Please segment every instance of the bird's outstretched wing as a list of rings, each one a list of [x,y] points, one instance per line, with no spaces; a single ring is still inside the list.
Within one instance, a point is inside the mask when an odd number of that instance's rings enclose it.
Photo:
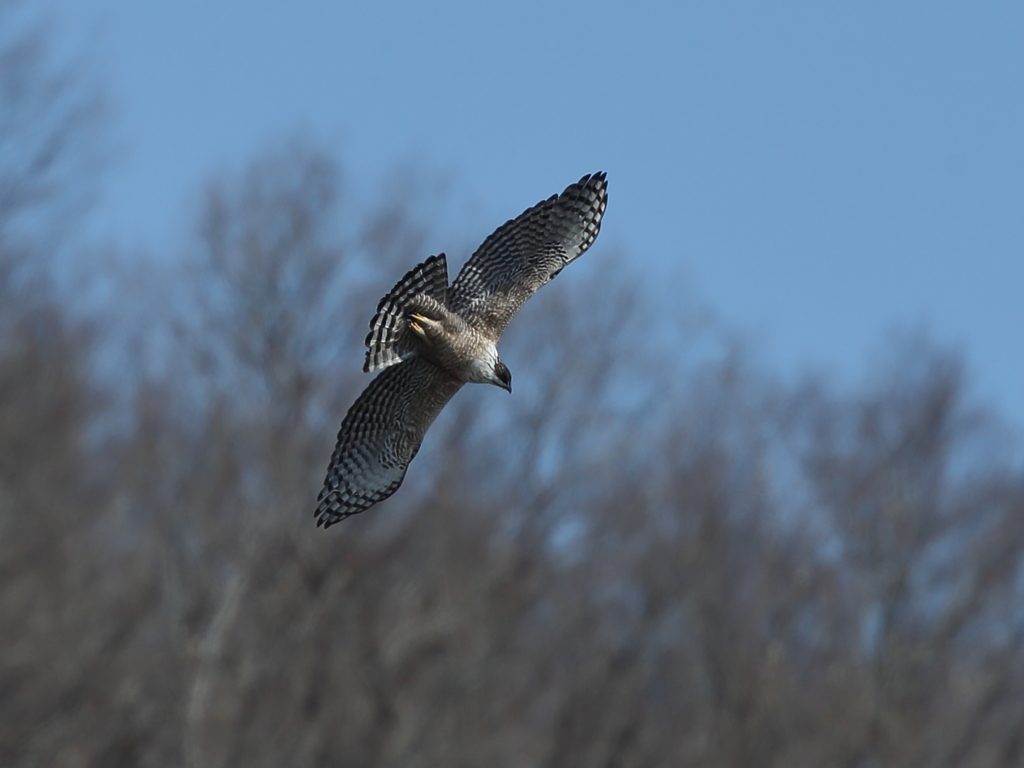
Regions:
[[[584,177],[561,193],[537,204],[503,225],[488,237],[465,264],[449,290],[449,308],[480,330],[497,340],[518,311],[535,292],[558,274],[560,270],[587,250],[597,237],[607,202],[606,174],[598,173]]]
[[[374,379],[350,408],[341,425],[336,446],[328,467],[324,488],[319,494],[316,512],[317,524],[326,528],[391,496],[403,482],[408,466],[417,453],[428,427],[463,384],[432,363],[418,357],[413,357],[386,369]]]

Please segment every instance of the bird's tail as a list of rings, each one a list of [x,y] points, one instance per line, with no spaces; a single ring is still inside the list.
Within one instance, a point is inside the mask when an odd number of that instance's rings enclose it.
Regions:
[[[370,331],[365,340],[367,351],[364,366],[364,372],[372,372],[397,363],[409,356],[414,351],[413,342],[405,316],[405,308],[417,295],[426,295],[447,307],[448,276],[445,253],[430,257],[407,273],[379,303],[375,314],[370,324]]]

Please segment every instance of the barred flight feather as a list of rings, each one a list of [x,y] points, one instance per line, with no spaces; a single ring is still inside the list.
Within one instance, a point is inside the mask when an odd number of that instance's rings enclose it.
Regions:
[[[410,356],[414,350],[408,331],[405,316],[406,305],[417,295],[426,295],[447,306],[448,277],[445,253],[436,256],[432,256],[408,272],[378,304],[376,312],[370,323],[370,330],[364,342],[367,348],[363,371],[372,372],[393,365]]]

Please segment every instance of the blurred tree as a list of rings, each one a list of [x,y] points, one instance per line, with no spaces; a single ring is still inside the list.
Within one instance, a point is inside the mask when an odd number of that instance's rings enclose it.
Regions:
[[[53,253],[85,212],[95,192],[99,169],[105,157],[103,138],[107,104],[102,89],[88,78],[88,68],[81,62],[60,62],[50,49],[51,29],[14,0],[0,0],[0,193],[0,297],[11,292],[20,293],[49,266],[47,256]]]
[[[68,318],[62,297],[51,285],[57,255],[93,185],[80,174],[98,159],[103,99],[74,66],[57,63],[49,48],[47,28],[33,24],[14,3],[0,3],[0,585],[0,763],[7,765],[56,765],[72,761],[79,751],[104,750],[131,738],[120,726],[118,691],[108,687],[105,649],[133,631],[134,617],[127,613],[119,623],[116,595],[95,589],[103,577],[90,553],[104,493],[96,484],[95,464],[85,444],[86,432],[102,401],[87,377],[93,330]]]

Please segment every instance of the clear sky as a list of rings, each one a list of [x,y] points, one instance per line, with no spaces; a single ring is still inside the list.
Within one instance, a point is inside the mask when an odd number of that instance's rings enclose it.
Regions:
[[[116,104],[115,129],[125,151],[108,178],[94,225],[102,235],[156,251],[182,224],[189,199],[212,171],[241,162],[298,126],[337,143],[338,153],[364,181],[398,161],[414,159],[453,174],[459,191],[480,201],[479,235],[593,169],[609,172],[610,206],[602,236],[668,279],[684,273],[692,289],[730,324],[748,334],[774,370],[830,369],[844,380],[859,374],[872,351],[897,327],[927,327],[938,342],[957,346],[968,357],[976,394],[1024,426],[1024,4],[1017,2],[600,2],[333,2],[309,0],[49,0],[57,25],[89,41]]]

